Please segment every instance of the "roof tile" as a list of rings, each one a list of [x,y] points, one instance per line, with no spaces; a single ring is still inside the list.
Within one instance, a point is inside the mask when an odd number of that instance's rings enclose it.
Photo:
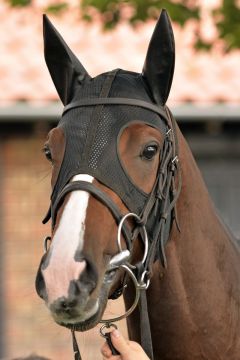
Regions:
[[[42,28],[42,10],[49,2],[45,0],[35,0],[32,7],[17,9],[11,8],[4,2],[0,2],[0,71],[1,85],[0,100],[1,104],[22,100],[33,102],[49,102],[58,98],[44,62],[43,53]],[[194,51],[192,46],[196,33],[197,26],[195,21],[191,19],[183,29],[175,23],[174,27],[176,42],[176,69],[170,99],[171,104],[187,101],[202,103],[221,101],[236,103],[240,103],[240,69],[239,65],[240,51],[234,51],[225,55],[221,51],[221,45],[207,53]],[[72,7],[61,16],[51,16],[51,19],[91,74],[94,75],[115,68],[120,67],[135,71],[141,71],[150,37],[153,31],[154,23],[150,21],[143,25],[132,28],[127,23],[122,23],[112,32],[102,32],[100,23],[97,21],[92,24],[86,24],[80,21],[77,5],[78,0],[72,0]],[[216,32],[212,25],[211,19],[207,15],[205,25],[204,36],[211,42],[216,36]],[[206,15],[209,5],[216,6],[216,0],[205,1]]]

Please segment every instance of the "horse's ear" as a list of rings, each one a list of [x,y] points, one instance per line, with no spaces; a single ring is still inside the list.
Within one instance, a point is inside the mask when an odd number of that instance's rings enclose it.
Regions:
[[[149,86],[152,93],[154,99],[157,104],[164,105],[168,98],[171,87],[174,70],[175,62],[175,48],[174,37],[172,28],[170,20],[166,10],[163,9],[157,23],[150,42],[148,49],[147,54],[144,65],[142,74],[144,78]]]
[[[80,62],[67,45],[61,36],[52,24],[46,15],[43,15],[43,26],[44,48],[44,52],[45,60],[53,81],[58,93],[60,98],[64,105],[68,104],[72,100],[75,89],[87,78],[91,78],[90,77],[87,72]]]

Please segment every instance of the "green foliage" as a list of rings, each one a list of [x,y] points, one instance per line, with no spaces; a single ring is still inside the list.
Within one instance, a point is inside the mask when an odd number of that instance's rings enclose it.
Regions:
[[[48,6],[45,10],[46,13],[58,14],[61,13],[68,8],[68,3],[64,2],[56,4],[53,4]]]
[[[122,18],[122,9],[125,4],[131,7],[133,11],[128,20],[133,26],[140,21],[145,21],[152,18],[156,19],[159,15],[161,9],[166,8],[170,14],[173,21],[183,26],[188,20],[193,18],[199,21],[200,13],[199,5],[190,6],[188,0],[177,1],[173,0],[98,0],[81,0],[81,7],[84,19],[88,21],[92,21],[92,9],[95,9],[100,15],[105,29],[111,29],[115,27]],[[213,12],[216,26],[219,32],[219,38],[223,40],[225,45],[226,51],[236,48],[240,48],[240,11],[239,0],[222,0],[222,3],[217,10]],[[209,50],[213,45],[198,37],[195,44],[195,48],[203,50]],[[195,1],[197,5],[199,2]]]
[[[114,0],[110,1],[104,0],[81,0],[81,6],[84,18],[88,17],[88,20],[91,20],[91,11],[94,7],[98,11],[102,19],[103,23],[105,29],[110,29],[116,26],[122,18],[122,10],[124,5],[130,6],[133,11],[131,15],[128,20],[133,26],[140,21],[145,21],[150,18],[156,19],[159,15],[161,9],[166,8],[171,15],[172,20],[177,22],[183,26],[188,19],[193,18],[199,19],[199,8],[196,6],[191,8],[187,6],[187,1],[181,1],[181,3],[176,3],[175,1],[167,0],[155,1],[157,0]]]
[[[211,49],[212,45],[212,44],[204,42],[201,38],[199,38],[196,40],[195,47],[196,49],[201,50],[209,51]]]
[[[16,7],[21,7],[26,6],[31,4],[31,0],[8,0],[8,2],[11,6]]]
[[[166,8],[170,14],[173,21],[183,26],[188,20],[194,18],[197,22],[200,17],[199,1],[196,1],[196,6],[192,6],[193,2],[189,0],[175,1],[177,0],[109,0],[79,0],[79,9],[81,9],[82,19],[89,22],[93,21],[93,13],[98,13],[102,21],[104,29],[113,29],[123,18],[127,19],[123,9],[127,6],[131,9],[127,20],[133,27],[140,22],[143,22],[149,19],[157,19],[162,8]],[[240,48],[240,9],[239,0],[222,0],[222,4],[217,9],[213,11],[213,17],[219,33],[219,38],[223,40],[227,52],[235,48]],[[46,8],[46,12],[55,14],[60,13],[68,8],[68,0],[57,3],[54,3]],[[213,44],[206,43],[203,39],[198,38],[195,45],[197,49],[205,50],[209,50]],[[31,5],[32,0],[5,0],[13,6],[27,6]]]
[[[240,48],[240,5],[237,5],[237,1],[231,0],[223,0],[222,6],[213,13],[215,20],[219,33],[220,38],[224,40],[225,44],[226,51],[229,51],[235,48]]]

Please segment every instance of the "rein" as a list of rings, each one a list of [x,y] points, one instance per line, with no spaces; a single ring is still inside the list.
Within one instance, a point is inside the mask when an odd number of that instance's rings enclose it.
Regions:
[[[116,205],[108,195],[90,183],[83,181],[74,181],[67,184],[58,195],[49,215],[44,221],[46,222],[51,215],[53,227],[54,227],[56,219],[57,212],[62,203],[65,195],[73,191],[80,190],[87,191],[98,200],[102,202],[110,211],[118,226],[118,230],[117,243],[119,252],[111,259],[107,271],[114,271],[120,268],[124,269],[134,284],[136,291],[135,299],[130,309],[123,315],[110,319],[103,319],[99,322],[104,324],[100,331],[101,335],[105,337],[114,354],[116,354],[112,346],[109,333],[104,333],[104,328],[108,329],[117,326],[112,323],[129,316],[138,305],[140,313],[141,344],[149,357],[153,360],[153,353],[146,292],[149,286],[152,273],[152,267],[156,259],[160,259],[164,267],[168,267],[165,252],[165,245],[168,239],[170,231],[173,221],[175,221],[179,230],[175,205],[181,190],[181,174],[179,170],[178,146],[175,121],[170,111],[166,106],[162,107],[141,100],[122,98],[93,98],[71,103],[65,107],[63,113],[77,107],[107,105],[124,105],[139,106],[147,109],[159,114],[167,124],[167,130],[165,136],[158,173],[154,186],[140,215],[133,213],[129,213],[123,216]],[[144,245],[144,252],[143,259],[135,265],[130,264],[133,241],[140,235]],[[82,360],[73,328],[72,333],[73,345],[75,360]],[[134,219],[136,225],[133,231],[130,231],[124,222],[130,217]],[[153,223],[153,231],[151,235],[151,242],[149,243],[147,227],[150,221]],[[119,289],[112,294],[111,298],[116,298],[122,294],[125,284]],[[121,234],[123,234],[128,249],[123,249],[121,245]],[[175,183],[177,174],[177,188]]]

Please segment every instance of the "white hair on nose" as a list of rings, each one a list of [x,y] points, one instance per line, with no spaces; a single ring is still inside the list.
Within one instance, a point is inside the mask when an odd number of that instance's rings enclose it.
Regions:
[[[89,193],[81,190],[76,190],[71,193],[63,211],[61,218],[56,231],[53,237],[51,247],[50,249],[51,253],[48,266],[43,270],[43,274],[47,291],[49,304],[61,297],[67,297],[70,283],[73,280],[77,280],[84,269],[86,265],[86,261],[76,261],[74,258],[77,251],[81,251],[83,247],[84,241],[86,215],[89,199]],[[85,174],[78,174],[73,177],[71,181],[86,181],[92,183],[94,179],[92,176]]]

